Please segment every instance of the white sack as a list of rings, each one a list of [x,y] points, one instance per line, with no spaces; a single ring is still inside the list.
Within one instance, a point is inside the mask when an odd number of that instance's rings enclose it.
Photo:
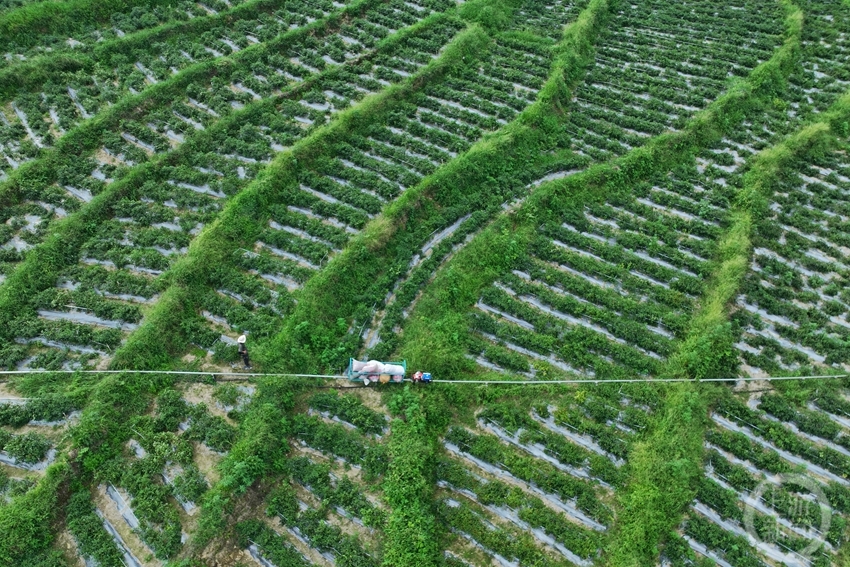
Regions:
[[[405,374],[404,366],[400,365],[390,364],[385,364],[384,367],[383,373],[397,376],[401,376]]]
[[[365,363],[361,370],[361,372],[372,374],[379,374],[383,373],[383,369],[384,365],[380,361],[372,360],[366,363]]]

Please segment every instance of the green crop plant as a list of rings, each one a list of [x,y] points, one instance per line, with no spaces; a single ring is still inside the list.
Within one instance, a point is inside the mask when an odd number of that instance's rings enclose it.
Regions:
[[[843,376],[850,353],[848,151],[850,4],[825,0],[631,1],[614,0],[332,0],[0,1],[0,282],[0,564],[50,565],[166,562],[184,567],[255,562],[279,567],[331,563],[354,567],[424,565],[764,565],[784,551],[801,553],[818,534],[827,542],[810,557],[816,567],[847,562],[850,458],[850,382]],[[437,379],[433,384],[361,384],[336,380],[350,359],[400,361]],[[827,499],[833,524],[820,535],[818,496],[788,473],[804,472]],[[752,518],[759,545],[743,538],[752,496],[759,489],[763,497]],[[252,368],[243,373],[237,338],[245,334]]]
[[[29,558],[35,557],[45,552],[54,538],[49,525],[56,516],[57,490],[62,483],[67,481],[69,470],[67,464],[54,464],[35,487],[9,504],[0,508],[0,524],[3,528],[0,538],[0,559],[9,564]]]

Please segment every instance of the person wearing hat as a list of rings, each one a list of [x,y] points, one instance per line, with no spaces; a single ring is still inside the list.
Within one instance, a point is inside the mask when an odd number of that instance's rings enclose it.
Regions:
[[[253,368],[250,363],[248,351],[246,345],[247,338],[245,333],[238,337],[237,341],[238,347],[238,351],[242,358],[245,370]]]

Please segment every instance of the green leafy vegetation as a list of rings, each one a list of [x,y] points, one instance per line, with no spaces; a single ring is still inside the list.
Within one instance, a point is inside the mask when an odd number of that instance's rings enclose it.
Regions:
[[[629,2],[618,0],[291,0],[0,1],[0,330],[0,565],[165,564],[186,567],[254,562],[281,567],[329,563],[346,567],[527,566],[770,566],[780,554],[810,550],[813,567],[845,564],[850,553],[850,424],[848,251],[850,116],[850,3],[824,0]],[[369,384],[338,379],[350,359],[406,362],[407,373],[430,372],[434,384]],[[829,376],[752,384],[769,376]]]

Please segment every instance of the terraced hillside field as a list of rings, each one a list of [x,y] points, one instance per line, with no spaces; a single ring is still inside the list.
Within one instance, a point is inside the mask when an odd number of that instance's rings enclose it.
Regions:
[[[850,565],[850,31],[848,0],[349,0],[0,0],[0,567],[306,566],[347,567],[818,567]],[[370,385],[341,378],[350,359],[400,361],[434,375],[435,384]],[[243,369],[236,338],[245,333],[253,369]]]

